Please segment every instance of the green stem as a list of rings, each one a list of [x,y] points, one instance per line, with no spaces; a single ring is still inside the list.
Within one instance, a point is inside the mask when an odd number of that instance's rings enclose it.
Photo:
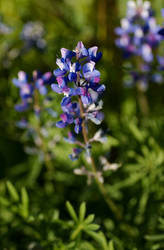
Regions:
[[[149,107],[148,102],[143,90],[141,89],[139,85],[137,85],[138,98],[138,102],[141,113],[145,116],[146,115],[148,115],[149,111]]]
[[[149,113],[149,106],[147,98],[145,94],[145,92],[141,86],[139,82],[138,82],[136,86],[137,90],[137,96],[139,108],[142,114],[142,115],[147,116]],[[141,58],[139,56],[136,61],[136,68],[138,72],[142,72],[142,65],[143,63]]]
[[[110,198],[102,182],[100,182],[98,176],[96,168],[96,165],[94,160],[91,154],[90,157],[92,171],[94,174],[95,181],[101,193],[109,208],[110,208],[117,218],[117,219],[121,219],[122,217],[120,210],[119,210],[115,204]],[[80,113],[82,120],[83,118],[82,125],[82,132],[85,144],[88,145],[89,140],[88,137],[86,126],[85,127],[84,110],[83,105],[80,97],[79,96]]]
[[[46,148],[44,144],[44,139],[42,135],[40,125],[40,121],[38,121],[38,123],[36,127],[35,128],[36,131],[41,141],[40,148],[44,154],[45,166],[46,166],[48,171],[52,171],[53,167],[53,166],[49,153],[48,153]],[[39,109],[40,109],[39,94],[38,90],[36,89],[35,88],[34,95],[34,108]]]

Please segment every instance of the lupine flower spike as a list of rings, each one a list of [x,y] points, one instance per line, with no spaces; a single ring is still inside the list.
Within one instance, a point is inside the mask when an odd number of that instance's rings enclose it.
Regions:
[[[143,1],[141,0],[133,1],[132,0],[127,2],[127,10],[126,17],[121,20],[121,27],[116,28],[116,33],[119,37],[116,41],[116,45],[121,49],[125,58],[136,57],[135,64],[132,68],[136,68],[130,72],[131,76],[131,80],[125,83],[128,84],[138,84],[143,90],[147,89],[149,80],[150,81],[160,82],[160,78],[150,73],[155,59],[155,54],[154,52],[161,42],[161,37],[159,33],[160,27],[156,22],[155,15],[154,17],[154,12],[151,7],[151,3],[148,1]]]
[[[60,128],[64,128],[70,124],[74,124],[74,131],[76,135],[82,132],[82,126],[83,120],[87,125],[87,121],[90,120],[96,124],[100,124],[103,119],[103,115],[101,111],[102,105],[101,96],[105,90],[105,86],[99,83],[100,81],[100,72],[96,68],[96,64],[100,59],[102,55],[102,52],[97,52],[98,48],[96,46],[86,49],[82,42],[78,42],[76,47],[73,51],[63,48],[61,50],[61,58],[58,58],[56,62],[59,68],[53,71],[56,78],[57,83],[51,85],[53,91],[60,94],[63,94],[64,96],[61,102],[61,107],[64,113],[62,113],[60,117],[62,119],[56,123],[56,126]],[[73,160],[77,159],[82,150],[77,148],[73,149],[73,154],[69,156]],[[72,134],[69,134],[68,142],[78,142]]]
[[[17,104],[15,107],[16,110],[20,112],[28,110],[32,104],[34,104],[34,99],[35,89],[38,90],[41,95],[45,95],[47,93],[47,89],[46,85],[48,85],[54,82],[55,78],[52,74],[51,72],[47,72],[44,74],[43,75],[37,71],[34,71],[31,80],[29,79],[27,75],[24,71],[20,71],[18,74],[18,78],[14,78],[12,83],[20,89],[21,104]],[[37,112],[38,111],[36,105],[34,105],[34,110]]]
[[[25,49],[27,50],[30,49],[31,47],[35,47],[41,50],[43,50],[46,46],[46,42],[44,38],[45,31],[43,26],[42,23],[41,23],[37,21],[36,22],[28,21],[24,26],[20,35],[21,40],[23,40],[25,44],[24,50]]]

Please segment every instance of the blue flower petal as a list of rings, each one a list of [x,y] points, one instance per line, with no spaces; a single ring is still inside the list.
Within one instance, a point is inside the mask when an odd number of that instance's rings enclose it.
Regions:
[[[62,89],[57,85],[59,84],[51,84],[51,87],[54,92],[61,94],[62,93]]]
[[[70,102],[71,104],[71,98],[69,97],[64,97],[61,102],[61,106],[65,106],[69,104]]]
[[[77,74],[73,72],[70,72],[68,76],[69,81],[72,82],[76,82],[77,78]]]
[[[57,69],[53,71],[54,74],[57,78],[57,76],[61,76],[65,75],[67,71],[65,70]]]
[[[59,121],[57,122],[56,123],[56,127],[61,128],[65,128],[67,125],[67,123],[62,122],[64,121]]]

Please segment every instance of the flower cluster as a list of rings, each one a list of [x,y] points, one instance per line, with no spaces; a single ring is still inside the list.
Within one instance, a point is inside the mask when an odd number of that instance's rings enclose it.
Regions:
[[[11,33],[12,32],[12,28],[7,25],[6,24],[2,22],[1,17],[0,19],[0,35],[6,35]]]
[[[136,1],[138,2],[132,1],[128,1],[127,6],[127,13],[126,17],[121,20],[121,27],[117,28],[116,29],[116,34],[120,36],[116,41],[117,46],[121,48],[122,49],[125,56],[127,57],[132,55],[136,55],[141,56],[144,61],[149,63],[153,61],[153,56],[152,49],[156,47],[160,42],[161,38],[158,33],[158,32],[160,28],[156,23],[156,19],[155,18],[149,1],[142,2],[141,0]]]
[[[62,128],[70,124],[75,123],[75,133],[80,133],[81,129],[82,118],[80,112],[80,106],[79,102],[73,100],[74,97],[79,97],[84,107],[84,111],[85,119],[89,119],[97,121],[98,124],[102,119],[102,115],[97,107],[100,97],[105,90],[105,86],[99,83],[100,79],[100,72],[95,69],[96,62],[101,58],[102,54],[97,52],[98,47],[92,47],[88,49],[85,48],[82,42],[78,42],[76,49],[72,51],[62,48],[61,51],[62,58],[57,59],[56,63],[60,67],[54,71],[54,75],[56,76],[57,84],[52,84],[51,86],[54,91],[60,94],[64,94],[64,97],[61,102],[61,107],[64,112],[61,116],[61,121],[57,122],[56,126]]]
[[[162,36],[163,38],[164,36],[164,26],[159,30],[158,34]],[[164,7],[161,12],[162,12],[162,16],[164,19]]]
[[[133,67],[135,66],[136,70],[137,71],[133,71],[131,75],[132,79],[132,83],[140,83],[141,87],[147,88],[148,82],[151,78],[150,74],[151,68],[155,58],[154,51],[159,45],[162,39],[159,33],[160,27],[161,26],[157,25],[153,10],[152,11],[151,5],[149,1],[144,1],[140,0],[134,1],[130,0],[127,4],[127,10],[126,17],[121,20],[121,27],[116,28],[116,34],[120,37],[116,39],[116,44],[123,52],[124,58],[128,58],[132,56],[137,56],[136,63]],[[158,82],[159,78],[154,76],[154,80]]]
[[[37,90],[41,93],[40,94],[44,95],[48,92],[47,91],[46,85],[51,84],[55,79],[51,72],[47,72],[44,74],[39,73],[38,71],[34,71],[33,74],[33,76],[31,80],[29,80],[27,75],[24,71],[20,71],[18,74],[18,78],[14,78],[12,83],[20,89],[21,104],[17,104],[15,107],[16,110],[20,112],[27,110],[29,107],[34,101],[33,99],[34,99],[35,90]],[[36,112],[38,111],[36,106],[34,106],[34,108]]]
[[[31,47],[34,46],[39,49],[44,49],[46,45],[46,42],[43,37],[45,32],[43,26],[41,22],[35,21],[37,22],[27,22],[24,26],[22,31],[20,35],[21,38],[25,43],[27,47]]]
[[[159,66],[158,68],[160,71],[164,71],[164,56],[158,56],[157,58]],[[164,40],[164,27],[162,27],[159,31],[158,33],[161,37],[162,40]],[[164,9],[162,9],[162,16],[164,19]]]
[[[60,94],[63,94],[64,96],[61,102],[61,107],[63,111],[61,115],[61,120],[56,123],[56,127],[63,128],[70,124],[74,124],[74,130],[76,134],[80,133],[82,129],[82,122],[86,123],[88,119],[92,121],[97,124],[100,124],[103,119],[103,115],[101,111],[102,105],[101,96],[105,90],[105,86],[99,83],[100,81],[100,72],[95,68],[96,64],[102,56],[102,52],[97,52],[98,48],[96,46],[86,49],[84,45],[80,40],[74,50],[70,50],[63,48],[61,50],[61,58],[58,58],[56,62],[59,68],[53,71],[56,78],[57,83],[51,85],[53,91]],[[73,153],[70,157],[72,160],[77,158],[81,150],[77,148],[73,149]],[[69,134],[69,138],[67,140],[72,143],[76,140],[72,134]]]

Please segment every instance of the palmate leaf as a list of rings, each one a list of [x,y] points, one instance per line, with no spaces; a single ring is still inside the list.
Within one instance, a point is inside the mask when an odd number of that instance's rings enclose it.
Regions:
[[[93,239],[100,245],[101,249],[106,250],[113,250],[113,243],[111,242],[108,243],[108,242],[103,232],[99,231],[100,232],[95,232],[101,227],[97,224],[93,223],[94,217],[94,215],[92,214],[87,216],[87,218],[85,218],[86,210],[86,204],[83,202],[80,206],[79,211],[79,215],[78,217],[73,207],[70,203],[71,202],[67,202],[66,205],[68,211],[70,215],[74,221],[73,230],[70,237],[72,241],[73,240],[80,239],[82,238],[78,236],[81,236],[82,232],[86,233],[88,235]]]
[[[10,197],[7,200],[4,196],[0,197],[0,204],[3,206],[9,207],[10,212],[15,213],[20,215],[21,217],[26,218],[29,216],[29,199],[28,194],[25,188],[26,187],[22,187],[20,195],[14,186],[10,181],[7,181],[6,184]]]

